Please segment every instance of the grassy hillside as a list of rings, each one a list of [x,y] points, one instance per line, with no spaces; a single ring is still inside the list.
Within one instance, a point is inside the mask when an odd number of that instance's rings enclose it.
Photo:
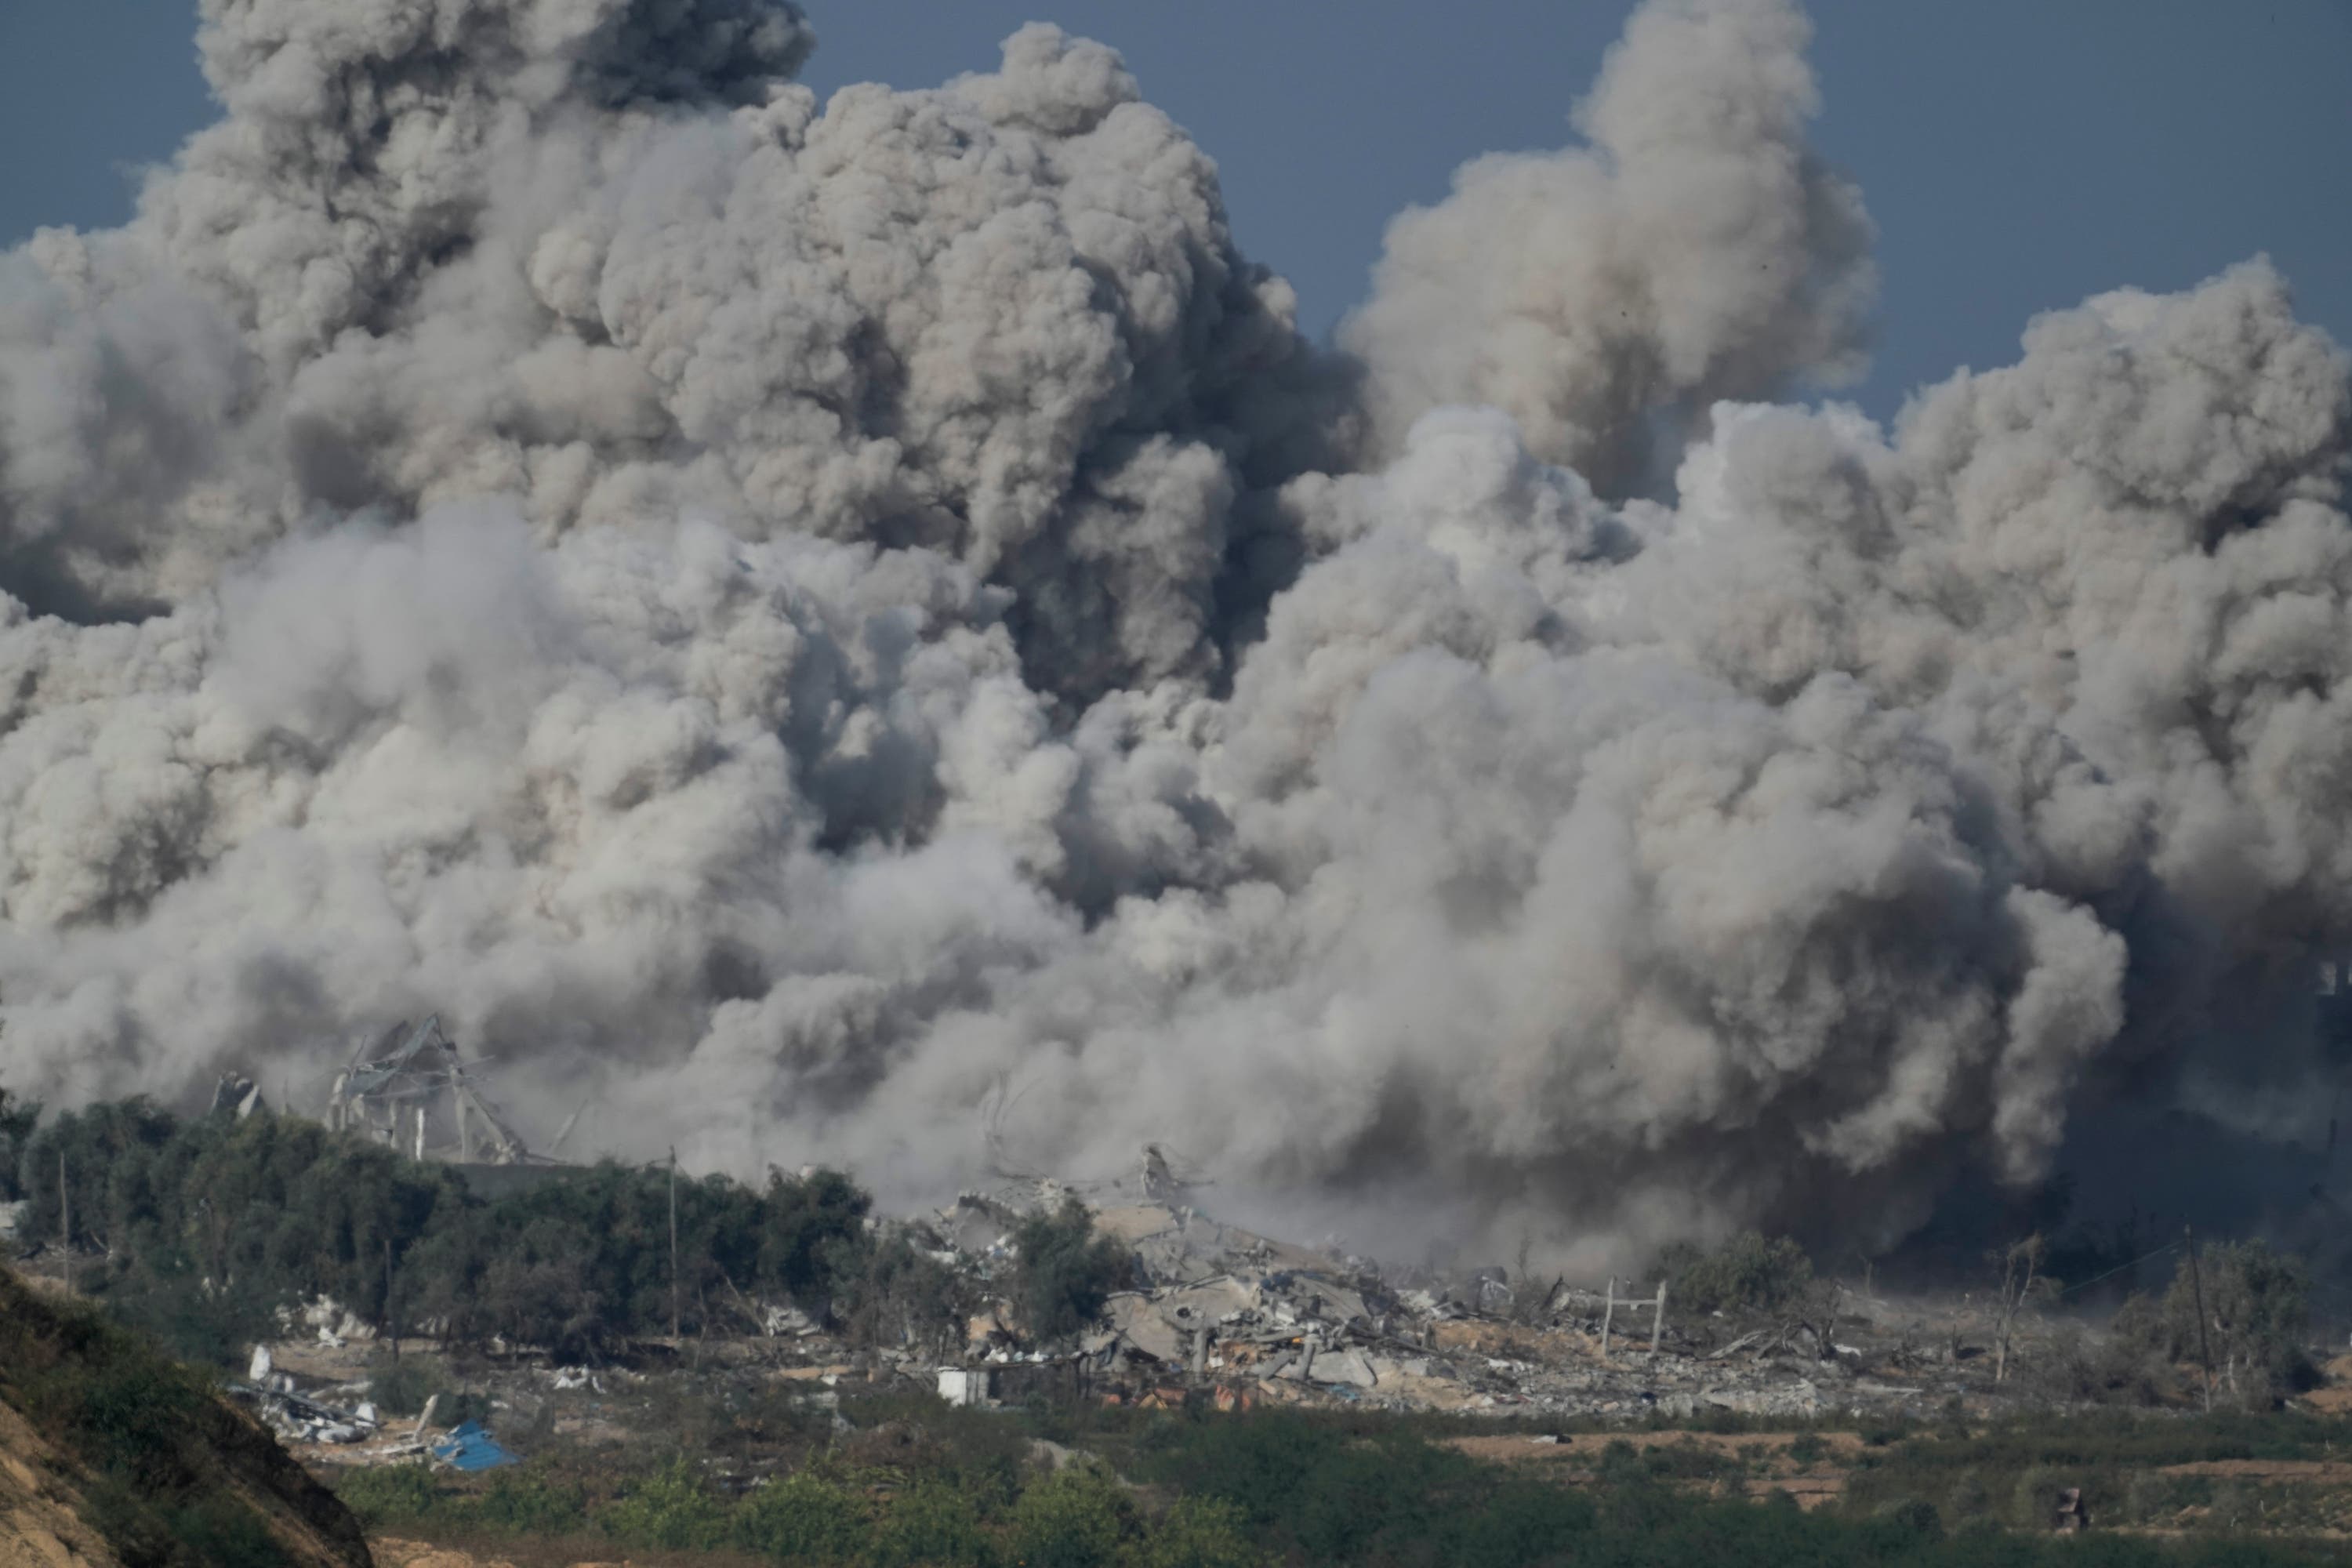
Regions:
[[[86,1306],[44,1298],[0,1268],[0,1566],[69,1559],[134,1568],[369,1568],[369,1552],[353,1517],[292,1460],[263,1428],[219,1398],[204,1374],[179,1365]]]

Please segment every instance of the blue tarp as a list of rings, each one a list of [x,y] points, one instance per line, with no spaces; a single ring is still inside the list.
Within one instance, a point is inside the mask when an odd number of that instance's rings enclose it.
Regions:
[[[475,1421],[469,1420],[450,1431],[446,1438],[432,1448],[434,1456],[462,1471],[477,1471],[520,1462],[519,1456],[502,1447]]]

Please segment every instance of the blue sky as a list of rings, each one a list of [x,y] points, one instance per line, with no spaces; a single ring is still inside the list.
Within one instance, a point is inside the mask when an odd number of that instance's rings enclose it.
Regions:
[[[1816,0],[1814,59],[1826,102],[1816,144],[1863,184],[1880,229],[1884,289],[1877,363],[1854,396],[1874,414],[1890,415],[1908,390],[1958,367],[2005,363],[2030,315],[2112,286],[2177,289],[2256,251],[2268,251],[2295,285],[2303,313],[2352,344],[2352,0],[1974,0],[1965,6]],[[1441,196],[1454,166],[1481,151],[1559,145],[1570,136],[1565,118],[1630,8],[1624,0],[1192,0],[1182,6],[1086,0],[810,0],[822,44],[807,78],[821,92],[860,79],[918,86],[992,63],[997,39],[1040,16],[1120,47],[1152,100],[1184,122],[1219,161],[1241,245],[1297,284],[1307,327],[1322,332],[1360,295],[1387,217],[1402,205]],[[194,5],[186,0],[0,0],[0,245],[45,224],[109,225],[128,212],[132,168],[162,157],[212,112],[193,58]]]

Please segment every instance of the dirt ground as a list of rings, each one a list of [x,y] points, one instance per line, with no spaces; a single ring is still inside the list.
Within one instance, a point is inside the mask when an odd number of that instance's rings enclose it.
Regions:
[[[1767,1473],[1734,1482],[1703,1483],[1717,1490],[1736,1489],[1740,1495],[1759,1496],[1786,1490],[1802,1509],[1811,1510],[1843,1496],[1845,1481],[1842,1463],[1864,1446],[1858,1433],[1824,1432],[1814,1435],[1826,1457],[1802,1465],[1786,1456],[1796,1436],[1784,1433],[1717,1434],[1684,1432],[1633,1436],[1602,1433],[1565,1436],[1541,1442],[1522,1436],[1460,1437],[1449,1440],[1449,1446],[1482,1462],[1559,1468],[1561,1479],[1573,1485],[1612,1442],[1631,1441],[1637,1450],[1696,1446],[1741,1459],[1766,1461]]]
[[[2235,1479],[2251,1481],[2335,1486],[2352,1485],[2352,1461],[2321,1460],[2269,1460],[2249,1459],[2193,1462],[2164,1467],[2161,1472],[2168,1475]]]
[[[586,1541],[524,1541],[485,1549],[439,1545],[394,1537],[383,1537],[369,1542],[378,1568],[766,1568],[760,1561],[730,1552],[656,1552],[614,1555],[610,1544]]]

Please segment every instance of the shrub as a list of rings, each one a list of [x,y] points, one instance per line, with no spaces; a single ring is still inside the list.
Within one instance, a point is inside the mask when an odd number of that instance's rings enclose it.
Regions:
[[[867,1527],[866,1508],[845,1488],[806,1472],[799,1472],[753,1491],[735,1510],[731,1531],[736,1545],[785,1562],[828,1563],[845,1562],[854,1556]]]
[[[579,1485],[553,1478],[529,1465],[495,1471],[472,1510],[484,1528],[512,1534],[534,1536],[563,1536],[580,1531],[589,1521],[585,1494]]]
[[[1014,1561],[1030,1568],[1109,1568],[1132,1526],[1132,1505],[1116,1481],[1105,1472],[1087,1467],[1071,1467],[1030,1485],[1013,1508],[1009,1545]]]
[[[1943,1538],[1944,1527],[1939,1511],[1932,1502],[1917,1499],[1901,1499],[1878,1508],[1864,1530],[1865,1546],[1883,1557],[1895,1558]]]
[[[668,1550],[709,1549],[722,1544],[729,1531],[726,1508],[707,1489],[690,1460],[681,1456],[637,1483],[604,1510],[598,1521],[607,1533],[631,1545]]]
[[[398,1363],[372,1372],[369,1383],[369,1398],[387,1415],[415,1416],[422,1413],[428,1399],[441,1392],[446,1384],[446,1370],[436,1360],[413,1355]]]
[[[1186,1499],[1178,1502],[1160,1519],[1129,1555],[1134,1568],[1262,1568],[1272,1561],[1269,1555],[1250,1544],[1240,1512],[1230,1505],[1214,1500]]]
[[[1114,1239],[1093,1237],[1092,1215],[1073,1196],[1057,1212],[1038,1214],[1024,1220],[1013,1234],[1017,1260],[1014,1280],[1014,1303],[1030,1334],[1042,1342],[1071,1340],[1097,1320],[1111,1291],[1124,1283],[1129,1266],[1128,1255]]]
[[[990,1542],[982,1528],[977,1509],[961,1490],[935,1482],[919,1482],[893,1499],[867,1538],[866,1561],[876,1568],[984,1568],[993,1561]]]
[[[428,1465],[422,1462],[375,1467],[353,1467],[337,1477],[334,1489],[339,1499],[372,1531],[390,1526],[412,1524],[434,1515],[442,1504],[441,1489]]]
[[[1677,1244],[1664,1250],[1655,1267],[1668,1279],[1671,1308],[1697,1311],[1776,1311],[1797,1303],[1814,1279],[1811,1261],[1796,1241],[1786,1237],[1770,1239],[1754,1231],[1743,1233],[1710,1254],[1688,1244]]]

